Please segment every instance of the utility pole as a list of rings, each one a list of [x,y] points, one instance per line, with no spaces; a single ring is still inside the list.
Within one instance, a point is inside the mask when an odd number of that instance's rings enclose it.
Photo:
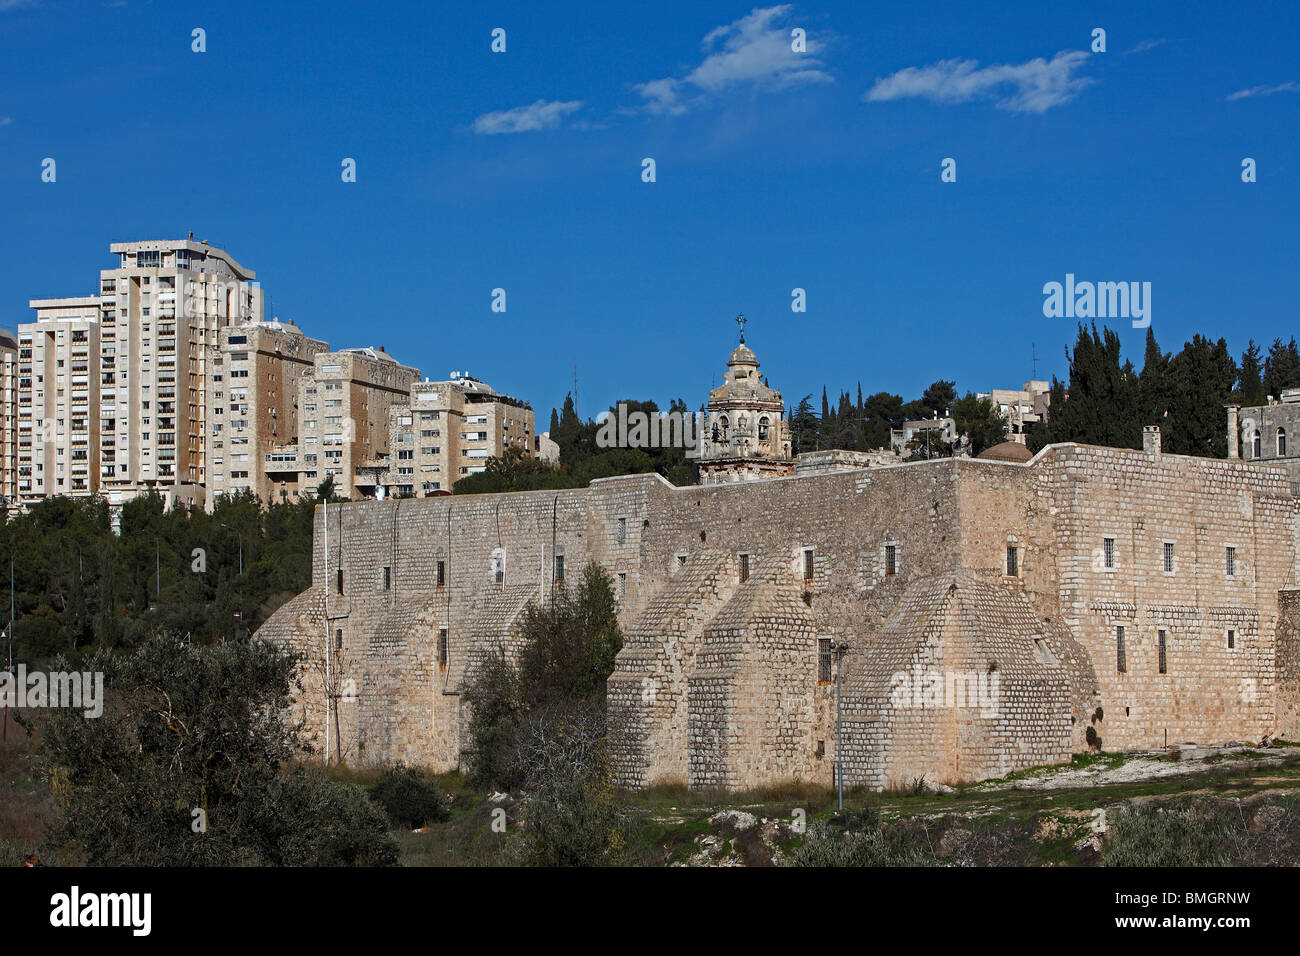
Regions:
[[[242,557],[242,532],[222,522],[221,527],[233,531],[237,534],[239,541],[239,573],[242,577],[243,572]]]
[[[835,764],[838,795],[838,811],[843,812],[843,752],[841,675],[843,658],[849,647],[848,642],[839,642],[834,648],[836,659],[836,759]]]

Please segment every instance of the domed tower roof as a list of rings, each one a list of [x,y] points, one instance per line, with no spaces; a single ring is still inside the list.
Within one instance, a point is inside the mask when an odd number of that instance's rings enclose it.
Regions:
[[[727,363],[730,368],[739,365],[748,365],[756,368],[759,364],[756,354],[742,341],[731,354]]]

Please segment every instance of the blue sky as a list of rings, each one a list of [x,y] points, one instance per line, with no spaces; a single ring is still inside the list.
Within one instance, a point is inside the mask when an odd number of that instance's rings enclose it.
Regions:
[[[916,395],[937,377],[956,379],[960,391],[1012,386],[1030,377],[1033,346],[1040,378],[1063,373],[1075,322],[1043,317],[1043,284],[1054,280],[1151,281],[1153,330],[1168,351],[1198,331],[1231,345],[1295,334],[1300,285],[1300,13],[1296,4],[966,4],[799,3],[770,9],[746,3],[637,4],[268,4],[0,0],[0,326],[30,320],[29,297],[92,294],[112,240],[184,237],[191,229],[257,271],[279,315],[338,346],[379,345],[435,378],[463,369],[531,402],[543,417],[571,388],[576,363],[584,416],[624,396],[700,403],[721,374],[740,310],[750,319],[747,338],[789,403],[826,385]],[[1118,320],[1126,352],[1140,363],[1143,333]],[[957,183],[940,182],[943,158],[957,160]],[[1256,160],[1258,182],[1241,182],[1242,158]],[[57,160],[57,182],[40,182],[44,157]],[[206,29],[207,52],[191,52],[192,28]],[[340,181],[343,158],[357,160],[357,182]],[[806,289],[807,312],[790,311],[793,288]],[[791,29],[806,30],[807,52],[790,50]],[[1093,28],[1106,29],[1106,53],[1091,53]],[[495,27],[506,29],[506,53],[490,52]],[[657,182],[641,182],[643,158],[655,159]],[[506,313],[489,310],[496,287],[506,289]]]

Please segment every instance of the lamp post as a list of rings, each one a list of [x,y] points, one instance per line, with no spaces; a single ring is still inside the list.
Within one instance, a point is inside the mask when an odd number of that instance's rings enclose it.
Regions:
[[[243,572],[242,565],[242,534],[239,530],[228,525],[222,522],[221,527],[233,531],[237,534],[239,541],[239,572],[241,576]]]
[[[836,660],[836,778],[838,793],[838,811],[843,812],[843,754],[841,677],[843,657],[850,647],[846,641],[832,645]]]

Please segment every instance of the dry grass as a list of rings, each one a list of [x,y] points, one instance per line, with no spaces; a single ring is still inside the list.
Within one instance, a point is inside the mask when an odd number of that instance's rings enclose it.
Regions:
[[[9,713],[4,738],[0,743],[0,866],[16,865],[30,853],[36,853],[48,863],[55,855],[48,842],[47,828],[56,819],[56,809],[48,782],[35,776],[33,763],[39,731],[30,737],[26,729],[18,725],[13,717],[22,710],[14,710]],[[0,716],[0,726],[4,725],[5,716]]]

